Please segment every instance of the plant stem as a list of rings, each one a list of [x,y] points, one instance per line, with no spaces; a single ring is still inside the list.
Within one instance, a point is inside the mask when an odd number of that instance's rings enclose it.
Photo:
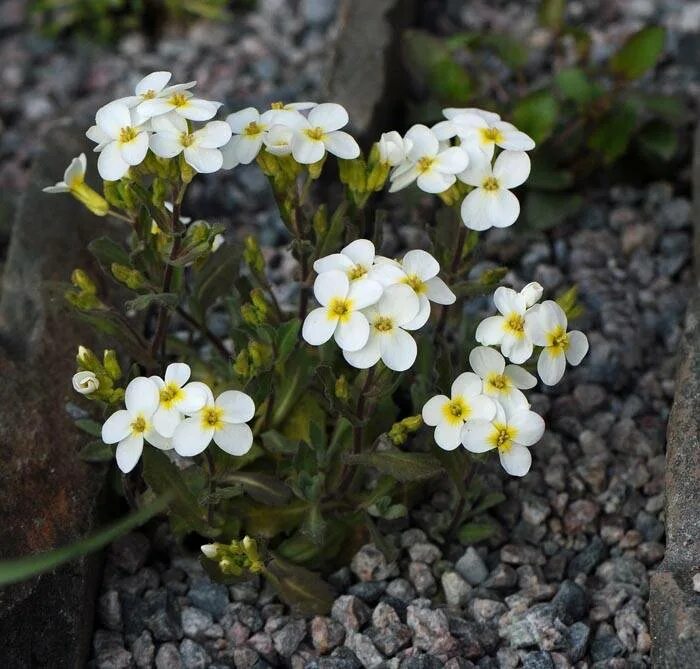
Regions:
[[[110,209],[106,214],[110,216],[133,225],[134,221],[130,218],[120,213]]]
[[[207,328],[205,324],[200,324],[193,316],[186,312],[182,306],[178,306],[176,309],[177,313],[187,322],[199,330],[226,360],[230,359],[231,354],[225,346],[222,340]]]
[[[452,281],[457,273],[462,255],[466,238],[467,230],[465,225],[459,224],[459,230],[457,242],[455,246],[454,253],[447,274],[448,282]],[[443,334],[447,321],[448,310],[447,305],[443,305],[438,323],[436,328],[435,335],[436,339]]]
[[[205,449],[205,457],[207,461],[209,473],[209,496],[207,506],[207,521],[210,526],[213,526],[214,514],[213,496],[216,490],[215,471],[215,464],[213,456],[210,449]]]
[[[461,523],[467,501],[466,496],[467,490],[475,476],[478,468],[479,462],[474,462],[468,474],[464,479],[464,495],[460,491],[458,505],[455,510],[455,514],[449,527],[445,538],[446,542],[453,538]]]

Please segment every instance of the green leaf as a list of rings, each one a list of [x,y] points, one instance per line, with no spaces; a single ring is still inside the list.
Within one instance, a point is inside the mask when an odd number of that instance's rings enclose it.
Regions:
[[[126,302],[125,306],[128,311],[141,311],[153,306],[163,306],[173,309],[179,304],[179,296],[175,293],[151,293],[142,295]]]
[[[633,34],[612,57],[609,63],[610,70],[617,75],[629,79],[636,79],[655,66],[663,52],[666,35],[664,28],[657,26],[648,26]]]
[[[114,457],[114,452],[112,447],[99,440],[92,440],[80,449],[79,458],[85,462],[98,463],[111,461]]]
[[[277,331],[277,354],[276,363],[280,365],[284,363],[292,352],[298,340],[299,331],[302,323],[296,318],[280,325]]]
[[[299,440],[295,440],[289,439],[276,430],[269,430],[261,435],[262,442],[266,450],[275,454],[290,455],[294,454],[299,450],[300,444]]]
[[[505,64],[509,67],[516,70],[525,66],[527,62],[529,53],[528,48],[519,40],[507,34],[492,33],[488,33],[481,36],[479,43],[485,47],[493,49]]]
[[[315,573],[296,565],[290,563],[278,557],[274,557],[266,566],[264,573],[268,580],[284,601],[298,613],[304,615],[324,615],[330,611],[334,598],[333,592],[328,584]]]
[[[370,515],[366,513],[364,516],[365,523],[369,533],[371,541],[384,555],[389,562],[395,561],[399,555],[399,549],[384,536],[377,527]]]
[[[535,190],[558,191],[570,188],[574,182],[574,178],[572,173],[566,169],[545,163],[539,159],[539,154],[537,159],[533,164],[531,173],[528,179],[528,187]]]
[[[91,241],[88,245],[88,249],[97,260],[105,272],[111,276],[111,267],[113,263],[129,267],[133,266],[131,260],[127,252],[122,246],[105,235]]]
[[[548,138],[552,133],[557,121],[559,110],[559,106],[555,97],[547,90],[540,90],[532,93],[518,101],[513,110],[513,122],[521,130],[529,135],[536,142],[541,142]]]
[[[270,539],[283,532],[288,533],[294,530],[300,525],[309,509],[309,503],[304,500],[295,500],[282,507],[274,507],[251,505],[244,507],[243,512],[246,522],[246,529],[249,534]]]
[[[98,550],[102,548],[133,529],[140,526],[165,509],[170,500],[171,495],[167,494],[159,497],[130,515],[91,536],[64,547],[51,551],[12,560],[0,561],[0,586],[4,586],[31,578],[45,572],[56,568],[66,562]]]
[[[599,93],[599,88],[591,82],[587,75],[581,68],[575,67],[571,67],[559,71],[555,77],[555,81],[561,92],[564,97],[573,101],[578,104],[583,105],[594,99]]]
[[[583,199],[580,195],[568,193],[555,193],[536,191],[530,191],[527,195],[525,210],[528,230],[547,230],[552,228],[578,213],[583,205]]]
[[[152,490],[158,495],[172,493],[172,500],[169,507],[172,514],[180,519],[191,530],[196,531],[205,536],[213,537],[219,534],[218,530],[209,526],[204,519],[203,510],[199,506],[196,499],[187,486],[181,473],[164,452],[155,448],[145,447],[143,454],[143,478]]]
[[[678,146],[678,133],[671,125],[661,120],[653,120],[643,126],[636,138],[644,150],[651,154],[654,158],[659,158],[664,161],[668,161],[673,157],[677,150]]]
[[[461,544],[466,545],[476,543],[487,539],[495,533],[495,527],[489,523],[468,523],[461,526],[457,533],[457,538]]]
[[[538,17],[540,24],[544,27],[554,31],[559,31],[564,24],[566,5],[566,0],[542,0],[538,10]]]
[[[257,501],[270,506],[281,506],[285,504],[290,500],[292,493],[288,486],[278,479],[268,474],[251,472],[238,472],[229,474],[221,478],[221,482],[228,484],[239,484],[250,497]]]
[[[346,462],[352,465],[362,465],[374,467],[384,474],[389,474],[397,480],[402,482],[424,480],[445,472],[437,459],[427,453],[417,453],[398,451],[384,451],[372,453],[352,454],[346,456]]]
[[[605,163],[610,164],[626,152],[636,127],[637,116],[633,108],[626,103],[615,107],[604,117],[590,135],[588,142],[589,148],[598,151],[603,157]]]
[[[484,512],[489,509],[502,503],[506,498],[505,494],[495,491],[486,494],[470,512],[470,515],[477,515]]]
[[[81,430],[94,437],[101,437],[101,431],[102,425],[91,419],[77,419],[74,424]]]
[[[235,282],[239,275],[242,251],[240,244],[225,244],[215,253],[210,255],[202,267],[196,271],[193,289],[193,301],[197,307],[197,313],[202,317],[206,312],[218,299],[231,293]]]

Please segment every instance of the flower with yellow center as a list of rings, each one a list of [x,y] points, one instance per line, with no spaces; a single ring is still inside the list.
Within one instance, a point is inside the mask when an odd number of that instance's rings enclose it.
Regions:
[[[124,104],[131,109],[137,107],[144,101],[170,97],[176,92],[186,90],[196,85],[195,81],[167,86],[173,74],[167,71],[157,71],[149,74],[140,80],[135,86],[134,95],[121,98],[117,101]]]
[[[99,381],[94,373],[90,371],[81,371],[73,375],[72,384],[75,391],[83,395],[89,395],[97,391],[100,385]]]
[[[425,424],[435,426],[434,437],[438,446],[445,450],[454,450],[460,445],[463,426],[475,420],[491,421],[496,413],[496,403],[482,393],[482,380],[475,374],[467,371],[458,376],[452,385],[450,397],[439,395],[433,397],[423,406],[422,415]]]
[[[159,394],[157,386],[147,377],[139,377],[132,380],[128,385],[125,392],[125,409],[114,412],[103,424],[101,433],[103,441],[107,444],[117,443],[116,460],[121,471],[127,473],[135,467],[143,451],[144,440],[157,448],[164,449],[172,448],[170,440],[157,433],[153,424],[153,416],[159,405]]]
[[[333,254],[320,258],[314,262],[313,269],[319,274],[332,270],[337,270],[345,272],[351,282],[365,278],[374,278],[372,274],[375,257],[375,248],[373,243],[366,239],[357,239],[346,246],[338,253]]]
[[[490,158],[483,154],[472,158],[469,167],[457,177],[475,188],[466,196],[461,205],[461,216],[464,223],[468,228],[479,231],[495,227],[508,227],[516,221],[520,212],[520,205],[518,199],[510,190],[524,183],[530,172],[530,160],[527,154],[521,151],[502,151],[491,166]]]
[[[524,476],[530,470],[532,458],[528,447],[537,443],[543,435],[545,426],[543,418],[531,410],[525,405],[505,405],[497,404],[495,416],[490,420],[479,419],[466,423],[462,429],[461,439],[464,446],[470,452],[481,453],[496,449],[501,463],[506,472],[514,476]]]
[[[339,130],[349,122],[348,114],[344,107],[335,103],[322,103],[311,109],[307,118],[301,115],[295,128],[291,143],[292,155],[299,164],[312,164],[321,160],[327,151],[336,156],[343,159],[354,159],[360,155],[360,149],[354,138],[346,132]],[[287,124],[276,117],[276,123]]]
[[[407,332],[409,324],[414,320],[419,308],[419,300],[413,290],[406,285],[396,284],[386,288],[382,296],[376,304],[365,309],[364,314],[370,323],[370,332],[366,344],[358,351],[344,351],[345,360],[354,367],[364,369],[373,366],[381,359],[388,368],[398,372],[407,370],[415,361],[417,354],[417,345],[412,336]]]
[[[169,87],[167,91],[162,92],[154,98],[146,99],[136,106],[136,110],[140,117],[146,120],[173,112],[185,119],[192,121],[207,121],[214,117],[222,103],[195,98],[190,91],[184,89],[191,84]]]
[[[233,390],[224,392],[215,399],[209,388],[201,384],[207,391],[205,402],[198,411],[193,412],[178,425],[173,436],[173,445],[177,453],[182,456],[194,456],[205,450],[212,440],[223,450],[232,455],[243,455],[249,451],[253,442],[253,433],[247,422],[251,420],[255,413],[255,406],[251,397],[240,391]]]
[[[85,176],[87,163],[85,154],[81,153],[79,156],[73,159],[65,171],[63,181],[57,183],[53,186],[43,187],[43,191],[47,193],[69,193],[94,213],[99,216],[103,216],[107,214],[109,210],[109,205],[105,199],[85,183]]]
[[[537,382],[535,377],[518,365],[507,365],[501,353],[490,347],[479,346],[474,348],[469,354],[469,362],[472,369],[483,381],[483,393],[502,404],[508,404],[514,406],[528,406],[528,402],[521,390],[533,388]]]
[[[333,337],[343,351],[357,351],[365,346],[370,334],[370,325],[362,310],[376,303],[382,295],[382,286],[377,282],[367,278],[360,279],[351,283],[345,272],[336,269],[319,273],[314,284],[314,296],[321,306],[308,314],[302,326],[302,337],[311,345],[321,345]]]
[[[420,189],[429,193],[441,193],[451,187],[456,181],[456,175],[467,168],[469,161],[467,154],[459,147],[453,147],[443,148],[433,131],[424,125],[418,124],[411,127],[404,137],[404,147],[406,151],[406,159],[396,165],[390,175],[391,185],[389,191],[395,192],[406,187],[415,181]]]
[[[588,351],[589,345],[585,334],[577,330],[567,332],[567,318],[563,310],[556,302],[548,300],[530,310],[528,318],[533,340],[536,345],[543,347],[538,360],[537,370],[542,381],[547,385],[554,385],[560,381],[564,373],[567,361],[570,365],[575,366],[579,364]]]
[[[494,292],[494,303],[500,315],[485,318],[477,327],[475,338],[480,344],[500,346],[502,354],[514,363],[521,364],[531,357],[533,350],[533,345],[527,313],[527,307],[529,294],[519,293],[510,288],[500,287]]]
[[[159,405],[153,417],[153,423],[156,430],[163,436],[169,438],[173,436],[175,430],[185,415],[197,411],[203,407],[208,395],[208,389],[204,384],[197,382],[188,383],[191,373],[189,365],[182,363],[172,363],[166,368],[165,377],[151,376],[150,380],[156,385],[159,391]]]

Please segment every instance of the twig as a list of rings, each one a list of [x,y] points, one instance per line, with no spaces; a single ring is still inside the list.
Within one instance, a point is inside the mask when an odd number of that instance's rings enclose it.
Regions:
[[[454,253],[448,271],[448,281],[452,281],[457,273],[465,244],[467,230],[466,226],[459,224],[459,231]],[[435,332],[436,339],[443,334],[447,321],[448,307],[443,305]]]
[[[452,538],[461,524],[466,504],[466,494],[462,494],[460,492],[458,504],[454,516],[446,534],[446,542]],[[470,471],[464,479],[464,483],[465,493],[475,476],[479,465],[479,462],[474,462]]]
[[[215,464],[211,449],[205,449],[205,457],[207,461],[209,472],[209,495],[207,503],[207,521],[210,526],[213,526],[214,514],[213,496],[216,490],[215,471]]]

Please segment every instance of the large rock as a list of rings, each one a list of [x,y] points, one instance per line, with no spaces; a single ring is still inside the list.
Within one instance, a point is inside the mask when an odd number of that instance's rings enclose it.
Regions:
[[[696,285],[695,295],[689,304],[685,335],[680,355],[680,365],[676,382],[676,393],[668,427],[666,463],[666,552],[664,560],[650,579],[650,612],[653,666],[660,669],[697,666],[700,655],[700,595],[693,589],[693,577],[700,572],[700,418],[700,293]],[[696,273],[700,267],[700,129],[696,135],[694,168],[695,248]]]
[[[103,233],[105,222],[93,217],[68,195],[45,195],[40,189],[61,179],[70,158],[87,149],[77,128],[58,123],[47,135],[43,150],[36,158],[29,187],[20,205],[13,229],[0,299],[0,440],[2,447],[0,462],[0,558],[14,558],[66,545],[94,530],[97,501],[105,471],[80,461],[76,454],[86,439],[73,426],[64,406],[72,396],[71,381],[77,344],[92,342],[88,334],[59,308],[63,298],[48,290],[52,282],[66,281],[75,266],[91,267],[85,247],[90,238]],[[9,587],[0,592],[0,667],[84,667],[89,646],[99,568],[98,558],[88,557],[68,563],[55,571]]]

